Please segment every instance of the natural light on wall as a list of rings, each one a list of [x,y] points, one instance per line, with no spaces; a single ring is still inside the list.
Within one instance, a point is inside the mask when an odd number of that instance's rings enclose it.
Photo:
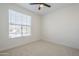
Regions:
[[[20,37],[27,36],[31,35],[31,16],[26,15],[11,9],[9,9],[9,38],[13,38]]]

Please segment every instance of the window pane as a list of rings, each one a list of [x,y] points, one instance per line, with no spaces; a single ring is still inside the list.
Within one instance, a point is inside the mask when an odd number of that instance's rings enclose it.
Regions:
[[[9,37],[11,38],[15,38],[15,34],[13,34],[9,33]]]
[[[20,25],[16,25],[15,28],[15,36],[17,37],[21,36],[21,26]]]
[[[22,33],[24,37],[27,33],[27,27],[26,26],[22,26]]]
[[[10,23],[14,24],[15,22],[15,12],[13,10],[9,10],[9,23]]]
[[[22,22],[21,20],[22,24],[21,22],[22,25],[27,25],[26,21],[27,23],[26,19],[27,21],[26,16],[27,15],[23,15],[21,16],[22,20],[21,18]]]
[[[9,24],[9,33],[12,34],[10,33],[15,34],[16,30],[15,32],[15,25],[13,25]]]
[[[9,36],[10,38],[14,38],[15,36],[15,31],[16,33],[15,29],[15,25],[9,24]]]
[[[22,26],[22,30],[23,36],[26,36],[31,34],[31,27],[29,26]]]
[[[17,24],[21,25],[21,22],[22,18],[20,13],[16,12],[15,15],[15,24]]]
[[[30,35],[31,33],[31,26],[27,25],[27,34]]]
[[[31,18],[32,17],[28,16],[26,18],[26,24],[31,26]]]

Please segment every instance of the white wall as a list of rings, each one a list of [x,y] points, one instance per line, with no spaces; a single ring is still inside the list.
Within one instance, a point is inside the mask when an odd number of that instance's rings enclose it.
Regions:
[[[42,35],[41,39],[42,39],[53,42],[53,43],[62,44],[66,46],[72,47],[75,48],[79,48],[79,4],[74,5],[76,4],[73,5],[65,8],[59,9],[55,10],[57,11],[52,11],[52,13],[44,16],[43,19],[43,21],[41,21],[42,25],[41,24],[42,28],[42,32],[40,33],[42,33],[41,37]]]
[[[40,38],[40,16],[29,11],[15,4],[0,4],[0,50],[3,50],[11,48],[24,44],[34,41],[41,39]],[[15,11],[18,11],[31,16],[32,18],[32,35],[30,36],[24,37],[13,39],[9,39],[9,37],[8,34],[9,36],[8,32],[9,34],[8,30],[9,32],[8,25],[8,19],[9,21],[8,16],[8,11],[9,7],[11,9],[17,10]]]

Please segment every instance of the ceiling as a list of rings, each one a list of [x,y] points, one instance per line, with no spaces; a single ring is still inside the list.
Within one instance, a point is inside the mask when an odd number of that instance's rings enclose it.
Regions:
[[[46,3],[52,6],[50,7],[52,8],[45,7],[45,6],[40,10],[38,10],[39,5],[31,5],[28,3],[19,3],[17,4],[33,12],[38,14],[43,15],[47,14],[55,10],[66,7],[72,5],[72,3]]]

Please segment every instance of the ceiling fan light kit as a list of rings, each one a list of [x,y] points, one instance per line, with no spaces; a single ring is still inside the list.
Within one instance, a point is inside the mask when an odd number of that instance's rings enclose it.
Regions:
[[[43,7],[45,6],[42,4],[40,4],[41,9]]]

